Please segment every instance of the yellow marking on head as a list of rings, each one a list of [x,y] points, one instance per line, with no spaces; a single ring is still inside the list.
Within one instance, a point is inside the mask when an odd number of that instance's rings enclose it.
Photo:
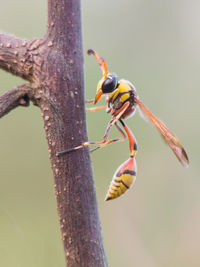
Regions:
[[[102,77],[100,81],[98,83],[96,92],[97,91],[98,92],[102,87],[103,82],[105,81],[105,77]]]

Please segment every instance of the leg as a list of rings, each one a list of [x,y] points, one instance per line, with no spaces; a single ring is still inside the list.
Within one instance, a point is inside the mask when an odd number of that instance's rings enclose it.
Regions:
[[[106,130],[106,132],[104,136],[104,140],[106,137],[108,140],[108,137],[110,130],[113,125],[114,124],[119,120],[120,120],[121,117],[125,112],[129,106],[131,104],[128,102],[126,102],[122,107],[120,110],[120,112],[116,115],[118,116],[113,116],[112,120],[110,121]]]
[[[107,105],[103,106],[100,106],[92,108],[86,108],[87,111],[95,111],[105,109],[107,108]]]
[[[65,154],[70,153],[76,150],[78,150],[85,147],[92,145],[99,145],[103,144],[107,142],[110,131],[114,121],[115,124],[115,120],[113,117],[110,122],[109,122],[104,136],[102,141],[96,142],[85,142],[83,143],[79,146],[66,150],[62,151],[57,153],[57,156],[60,156]]]
[[[103,141],[97,142],[85,142],[83,143],[79,146],[66,150],[62,151],[57,153],[57,156],[63,155],[67,153],[70,153],[76,150],[92,145],[98,145],[105,144],[107,142],[108,138],[111,128],[121,117],[125,111],[126,111],[130,104],[129,102],[126,102],[121,110],[117,116],[112,118],[110,122],[108,124],[105,134],[103,138]],[[126,132],[126,129],[125,130]]]
[[[94,99],[90,99],[92,100],[85,100],[85,103],[94,103]]]
[[[122,136],[121,138],[113,139],[109,140],[104,144],[102,144],[102,145],[95,148],[89,151],[92,152],[98,149],[104,148],[106,146],[115,142],[122,141],[124,141],[126,137],[126,134],[124,132],[117,123],[116,121],[115,124],[115,125],[117,129],[118,129]]]

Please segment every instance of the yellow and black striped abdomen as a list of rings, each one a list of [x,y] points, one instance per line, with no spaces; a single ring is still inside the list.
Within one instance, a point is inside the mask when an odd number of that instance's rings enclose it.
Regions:
[[[136,165],[135,158],[133,157],[131,157],[119,167],[115,173],[110,185],[109,189],[107,193],[106,198],[105,200],[109,200],[114,199],[125,193],[131,186],[135,181],[136,179]]]

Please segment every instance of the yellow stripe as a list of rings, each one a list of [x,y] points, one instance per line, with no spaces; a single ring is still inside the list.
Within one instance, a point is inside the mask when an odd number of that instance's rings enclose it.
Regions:
[[[129,174],[122,174],[121,176],[117,177],[115,176],[112,181],[109,188],[106,198],[106,200],[110,199],[114,199],[118,197],[127,191],[135,180],[136,180],[136,176]]]
[[[130,94],[128,93],[123,94],[120,98],[120,102],[124,103],[130,96]]]
[[[132,89],[128,83],[124,80],[120,80],[120,82],[118,86],[119,93],[127,92],[132,91]]]
[[[122,103],[126,101],[129,97],[129,92],[133,90],[132,89],[128,83],[124,80],[120,80],[119,84],[116,90],[115,90],[111,93],[109,97],[109,101],[113,103],[117,97],[120,93],[126,93],[127,91],[127,94],[123,94],[120,99],[120,100]]]
[[[98,92],[102,87],[103,82],[105,81],[105,77],[101,77],[103,78],[98,82],[97,89],[96,91]]]
[[[121,178],[122,181],[130,188],[131,185],[135,176],[128,174],[123,174]]]
[[[109,97],[109,101],[111,102],[115,102],[114,101],[117,97],[119,93],[118,87],[117,89],[112,92]]]

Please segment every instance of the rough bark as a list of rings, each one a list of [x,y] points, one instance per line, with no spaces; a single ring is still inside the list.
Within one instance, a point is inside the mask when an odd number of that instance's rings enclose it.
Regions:
[[[96,196],[89,153],[88,149],[84,149],[73,153],[58,157],[56,153],[65,149],[73,147],[87,140],[84,100],[84,86],[81,20],[80,0],[48,0],[48,26],[46,35],[42,38],[29,41],[23,40],[7,34],[0,33],[0,68],[22,77],[31,83],[14,88],[0,97],[0,118],[18,105],[27,106],[30,100],[41,109],[47,138],[52,168],[54,175],[58,212],[67,265],[69,267],[88,266],[90,267],[107,266],[104,250],[98,213]]]

